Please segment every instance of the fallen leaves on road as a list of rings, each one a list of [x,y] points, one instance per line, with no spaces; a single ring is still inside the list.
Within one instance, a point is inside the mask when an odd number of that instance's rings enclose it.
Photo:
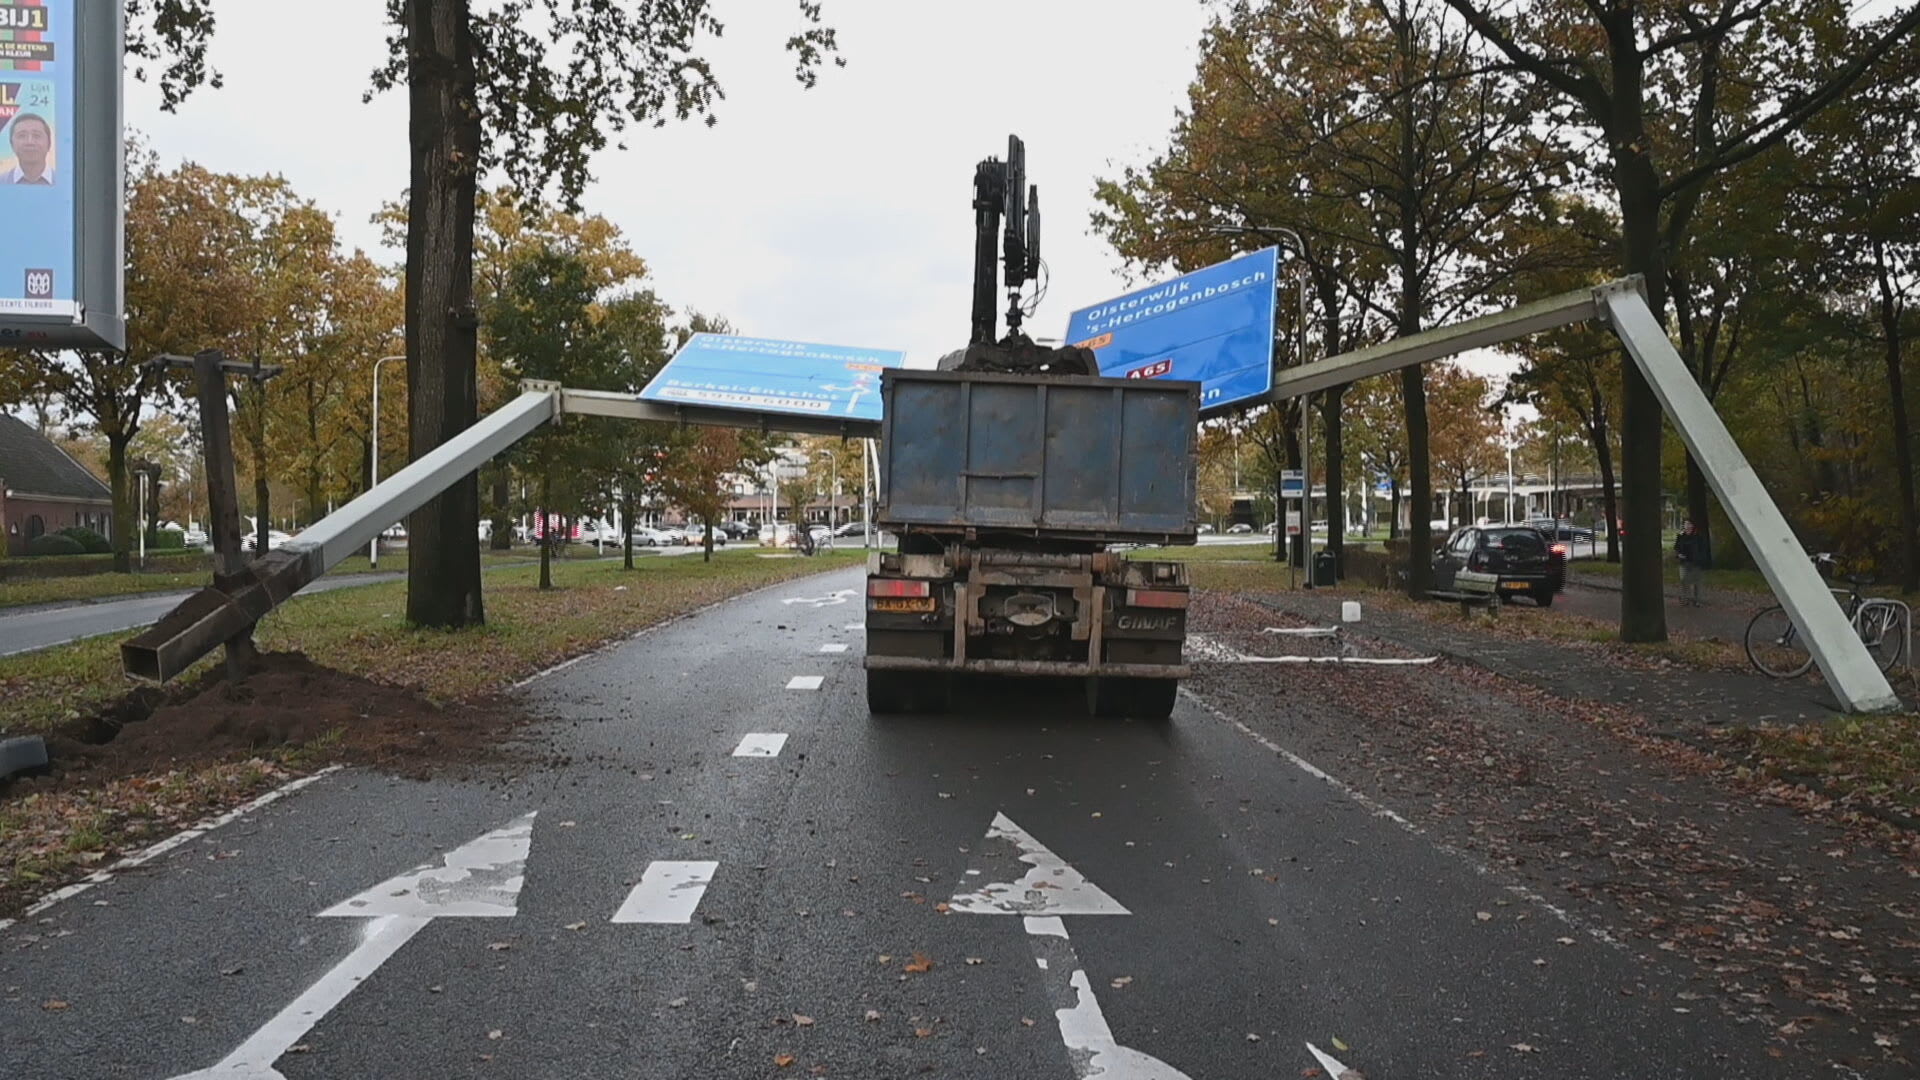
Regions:
[[[773,1060],[774,1065],[779,1068],[787,1068],[793,1065],[796,1060],[795,1056],[789,1053],[782,1053],[775,1056]]]
[[[688,1004],[688,999],[685,997],[676,997],[668,1002],[669,1007],[675,1009],[682,1008]]]
[[[569,931],[576,931],[583,930],[587,924],[583,921],[577,921],[566,925],[563,928]]]
[[[918,974],[930,972],[934,966],[934,961],[922,952],[917,951],[912,954],[912,958],[904,967],[904,971],[911,974]]]
[[[918,1027],[914,1029],[915,1037],[923,1039],[931,1036],[935,1033],[932,1028]]]
[[[1538,1053],[1537,1049],[1531,1045],[1526,1043],[1510,1044],[1510,1049],[1516,1052],[1523,1053]]]
[[[52,1011],[66,1010],[70,1007],[68,1001],[56,999],[51,999],[44,1002],[42,1006],[43,1010]]]
[[[977,966],[981,965],[985,962],[982,958],[974,957],[966,957],[964,963],[970,966]]]
[[[1116,990],[1125,989],[1133,980],[1132,976],[1124,976],[1122,977],[1116,977],[1111,980],[1111,987]]]
[[[501,941],[487,944],[487,948],[492,951],[509,951],[513,946],[508,942]]]
[[[872,1009],[867,1009],[864,1015],[864,1019],[869,1023],[880,1022],[882,1015],[878,1010]]]
[[[795,1013],[792,1016],[793,1023],[798,1027],[812,1027],[815,1023],[815,1019],[811,1016]]]
[[[487,1034],[487,1039],[496,1041],[503,1038],[503,1030],[499,1029],[490,1029]]]

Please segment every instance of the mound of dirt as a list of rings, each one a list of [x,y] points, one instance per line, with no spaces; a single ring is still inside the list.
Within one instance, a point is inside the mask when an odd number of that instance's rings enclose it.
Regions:
[[[90,780],[297,747],[305,748],[328,759],[372,764],[411,774],[425,773],[442,764],[504,760],[499,743],[528,717],[501,701],[465,701],[443,708],[415,692],[319,665],[300,653],[266,653],[254,671],[236,683],[219,670],[188,686],[164,692],[150,688],[138,689],[95,714],[73,722],[48,739],[54,778],[73,781]]]

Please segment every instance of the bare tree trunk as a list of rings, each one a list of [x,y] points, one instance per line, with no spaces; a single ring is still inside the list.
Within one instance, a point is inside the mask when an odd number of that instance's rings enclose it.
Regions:
[[[1328,389],[1323,395],[1322,412],[1326,449],[1326,477],[1328,534],[1326,550],[1334,555],[1336,576],[1343,576],[1345,515],[1342,433],[1342,406],[1347,384]]]
[[[1621,640],[1629,642],[1657,642],[1667,640],[1661,540],[1663,411],[1652,389],[1630,356],[1622,360],[1623,391],[1621,404],[1623,520],[1626,531],[1622,568]],[[1666,261],[1660,234],[1660,178],[1651,160],[1651,146],[1645,128],[1643,61],[1634,40],[1633,14],[1627,8],[1609,28],[1609,34],[1623,39],[1613,42],[1613,115],[1608,134],[1614,152],[1613,181],[1619,201],[1627,273],[1641,275],[1655,321],[1663,326],[1667,307]]]
[[[270,484],[264,438],[263,434],[259,437],[249,437],[254,477],[254,490],[256,518],[254,556],[263,556],[270,550],[269,535],[271,528]],[[257,418],[264,422],[264,415]]]
[[[551,479],[550,470],[542,473],[540,506],[538,511],[539,517],[540,573],[539,586],[540,590],[552,590],[551,557],[554,532],[550,510]]]
[[[472,295],[472,260],[477,172],[481,135],[468,0],[404,0],[407,36],[411,150],[407,264],[405,285],[410,453],[414,461],[470,427],[477,418],[476,352],[478,319]],[[409,518],[408,619],[416,625],[455,628],[484,622],[477,530],[479,500],[476,479],[468,475]]]
[[[1397,539],[1400,534],[1399,522],[1402,493],[1397,474],[1390,477],[1389,481],[1390,495],[1390,513],[1388,539]]]
[[[1605,430],[1601,429],[1595,440],[1597,460],[1601,475],[1603,507],[1606,520],[1607,562],[1619,563],[1621,559],[1617,488],[1613,459]]]
[[[1920,533],[1916,529],[1916,500],[1910,416],[1905,396],[1902,363],[1903,343],[1900,306],[1895,302],[1894,293],[1880,245],[1876,243],[1876,258],[1880,296],[1880,317],[1884,338],[1884,358],[1893,430],[1899,499],[1901,570],[1901,589],[1905,594],[1920,590]]]
[[[623,485],[620,506],[623,554],[623,568],[629,571],[634,569],[633,540],[633,515],[635,500],[627,485]]]
[[[112,503],[112,521],[113,563],[115,572],[128,573],[132,571],[133,520],[136,514],[131,496],[128,473],[127,450],[133,434],[110,429],[106,434],[108,445],[108,466]]]

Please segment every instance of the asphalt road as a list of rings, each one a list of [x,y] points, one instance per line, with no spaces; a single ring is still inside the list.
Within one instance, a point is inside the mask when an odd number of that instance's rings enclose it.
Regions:
[[[1075,692],[975,698],[943,718],[870,717],[864,705],[857,571],[767,590],[653,632],[534,681],[521,692],[553,717],[539,761],[514,774],[414,781],[358,770],[340,771],[0,933],[0,1077],[167,1079],[222,1065],[217,1077],[994,1077],[1153,1080],[1337,1076],[1334,1060],[1372,1079],[1799,1076],[1717,1011],[1676,1006],[1688,985],[1562,918],[1502,875],[1438,844],[1191,696],[1166,726],[1086,720]]]

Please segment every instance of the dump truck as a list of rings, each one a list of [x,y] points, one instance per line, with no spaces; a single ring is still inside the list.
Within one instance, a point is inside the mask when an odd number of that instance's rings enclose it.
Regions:
[[[1190,544],[1196,539],[1194,462],[1201,389],[1196,382],[1101,377],[1088,349],[1046,349],[1020,333],[1021,286],[1039,270],[1037,191],[1024,187],[1024,150],[1015,137],[1005,163],[990,158],[976,170],[976,253],[973,336],[969,347],[942,360],[939,370],[888,369],[883,375],[877,523],[900,539],[897,551],[870,554],[865,592],[866,672],[869,707],[876,713],[935,713],[947,708],[956,677],[1081,679],[1093,714],[1164,721],[1172,714],[1179,680],[1190,673],[1183,655],[1190,595],[1187,567],[1182,562],[1128,559],[1120,546]],[[1004,216],[1009,332],[995,342],[996,236]]]

